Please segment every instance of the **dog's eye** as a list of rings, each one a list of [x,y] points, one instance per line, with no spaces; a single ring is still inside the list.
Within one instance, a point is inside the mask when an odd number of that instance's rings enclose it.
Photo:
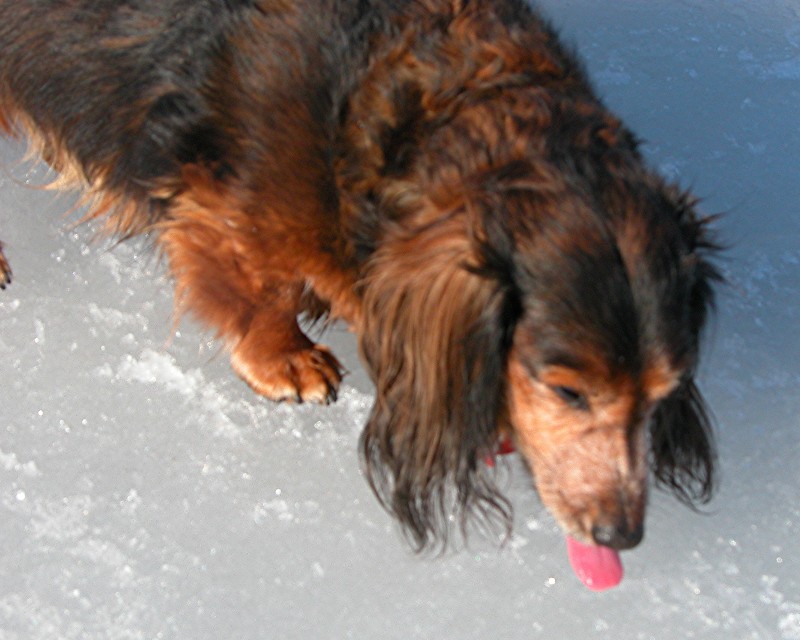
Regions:
[[[586,410],[589,408],[588,403],[584,395],[577,390],[571,387],[558,385],[551,388],[554,393],[564,402],[575,409]]]

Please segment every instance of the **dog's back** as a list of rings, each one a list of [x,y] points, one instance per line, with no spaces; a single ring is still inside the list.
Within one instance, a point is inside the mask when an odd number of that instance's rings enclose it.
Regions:
[[[278,148],[298,144],[294,131],[305,129],[311,138],[330,139],[336,100],[343,100],[355,58],[363,55],[365,32],[381,27],[381,15],[370,2],[267,2],[211,0],[148,0],[136,3],[103,2],[5,1],[0,2],[0,125],[9,130],[20,128],[33,137],[43,158],[58,171],[79,182],[139,201],[139,215],[120,220],[123,232],[135,232],[159,218],[163,202],[183,188],[179,169],[187,163],[200,162],[225,172],[236,156],[249,152],[241,147],[243,138]],[[254,112],[263,114],[270,137],[252,135]],[[309,153],[306,169],[312,169],[313,159]]]

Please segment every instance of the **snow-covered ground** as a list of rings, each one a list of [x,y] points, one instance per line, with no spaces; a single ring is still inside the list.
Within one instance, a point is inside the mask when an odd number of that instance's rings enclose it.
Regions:
[[[583,588],[568,566],[562,535],[538,503],[519,459],[508,461],[508,485],[518,515],[513,539],[505,548],[483,539],[439,557],[415,557],[373,498],[358,470],[356,439],[372,398],[350,334],[335,328],[327,337],[351,371],[338,404],[327,408],[278,406],[262,401],[232,374],[217,344],[190,322],[171,335],[171,286],[144,241],[90,247],[90,229],[70,229],[63,216],[73,201],[33,187],[46,179],[42,168],[18,163],[22,149],[13,143],[0,146],[0,231],[15,271],[15,283],[0,295],[0,634],[2,640],[103,639],[523,639],[800,639],[800,122],[800,6],[796,0],[617,0],[544,0],[540,3],[583,55],[602,95],[644,139],[653,164],[703,197],[706,211],[727,213],[719,226],[730,248],[723,266],[731,284],[722,292],[701,381],[718,419],[722,467],[722,491],[703,515],[694,514],[663,494],[654,496],[645,543],[624,556],[627,574],[620,588],[598,595]]]

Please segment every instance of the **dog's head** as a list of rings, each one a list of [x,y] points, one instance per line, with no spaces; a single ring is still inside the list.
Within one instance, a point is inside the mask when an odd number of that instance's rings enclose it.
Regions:
[[[565,180],[543,186],[527,166],[509,166],[483,179],[452,211],[413,231],[399,231],[374,254],[365,286],[365,319],[360,346],[377,385],[377,400],[362,441],[367,471],[375,490],[420,547],[445,536],[453,513],[498,516],[509,524],[510,508],[492,482],[492,472],[484,463],[501,432],[508,430],[530,466],[539,495],[569,536],[618,549],[634,547],[642,538],[649,472],[687,502],[708,498],[712,489],[714,453],[708,417],[694,381],[701,332],[712,300],[712,283],[718,276],[709,259],[714,247],[690,199],[640,167],[591,192],[574,189]]]
[[[713,483],[713,450],[708,418],[694,381],[701,332],[711,301],[711,283],[717,276],[707,257],[712,245],[688,198],[645,173],[605,189],[597,200],[563,193],[558,200],[539,204],[533,227],[517,234],[514,280],[521,304],[507,361],[509,417],[518,446],[531,467],[540,497],[567,533],[581,540],[620,549],[633,547],[642,539],[649,470],[684,499],[708,497]],[[527,200],[522,193],[507,197],[508,206],[524,208]]]

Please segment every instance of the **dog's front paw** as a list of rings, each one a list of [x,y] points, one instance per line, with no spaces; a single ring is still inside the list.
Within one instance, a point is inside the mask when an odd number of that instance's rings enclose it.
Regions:
[[[3,252],[3,245],[0,241],[0,289],[5,289],[6,285],[11,283],[12,272],[9,264]]]
[[[322,344],[302,349],[278,354],[265,358],[254,358],[247,352],[236,350],[232,353],[231,362],[233,368],[256,392],[274,401],[313,402],[327,404],[336,400],[338,388],[342,379],[342,367],[334,355]]]

